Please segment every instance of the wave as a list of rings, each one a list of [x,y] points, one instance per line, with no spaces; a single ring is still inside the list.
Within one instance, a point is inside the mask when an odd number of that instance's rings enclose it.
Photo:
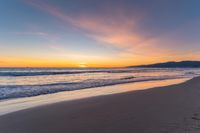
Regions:
[[[70,74],[74,74],[87,73],[91,73],[104,72],[102,71],[74,71],[72,72],[67,71],[63,72],[0,72],[0,76],[33,76],[48,75],[57,75]]]
[[[92,70],[88,71],[69,71],[53,72],[0,72],[0,76],[15,76],[13,77],[18,76],[33,76],[48,75],[59,75],[72,74],[76,74],[91,73],[118,73],[133,72],[130,70],[110,70],[112,71],[104,70],[90,71]]]
[[[70,91],[83,89],[87,88],[91,88],[119,84],[134,82],[150,81],[157,80],[162,80],[180,78],[180,77],[169,76],[161,77],[152,77],[144,78],[146,77],[141,78],[129,77],[131,76],[127,77],[126,77],[118,79],[95,79],[86,80],[81,82],[61,83],[46,84],[38,85],[1,85],[0,88],[0,100],[14,98],[27,97],[53,93],[64,91]]]
[[[51,75],[61,75],[72,74],[76,74],[93,73],[131,73],[148,72],[157,71],[160,69],[153,69],[155,68],[149,69],[145,69],[147,68],[141,69],[131,69],[125,68],[127,69],[94,69],[78,70],[63,70],[63,69],[55,71],[51,71],[51,69],[42,69],[42,71],[35,71],[38,69],[31,71],[32,70],[28,71],[0,71],[0,76],[8,76],[12,77],[25,76],[37,76],[48,75],[46,76]],[[159,71],[169,71],[169,69],[162,69]]]

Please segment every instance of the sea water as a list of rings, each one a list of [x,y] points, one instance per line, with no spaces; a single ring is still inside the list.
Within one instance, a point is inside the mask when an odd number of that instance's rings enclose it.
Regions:
[[[0,68],[0,100],[10,99],[24,97],[28,97],[53,93],[64,91],[70,91],[104,86],[120,84],[128,83],[133,82],[144,82],[158,80],[164,80],[182,78],[192,78],[200,75],[200,69],[196,68],[106,68],[86,68],[82,69],[78,68]]]

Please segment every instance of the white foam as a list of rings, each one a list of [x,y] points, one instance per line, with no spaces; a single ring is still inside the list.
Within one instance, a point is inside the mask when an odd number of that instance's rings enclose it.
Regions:
[[[85,98],[97,96],[107,95],[120,93],[132,91],[137,90],[142,90],[150,88],[155,87],[165,86],[173,84],[177,84],[185,81],[189,79],[187,78],[183,78],[181,79],[159,80],[155,81],[140,82],[132,83],[117,85],[101,87],[87,89],[81,90],[70,91],[57,93],[30,97],[14,99],[4,100],[0,102],[0,115],[4,115],[9,113],[17,111],[34,107],[49,104],[51,104],[64,101],[70,101]]]

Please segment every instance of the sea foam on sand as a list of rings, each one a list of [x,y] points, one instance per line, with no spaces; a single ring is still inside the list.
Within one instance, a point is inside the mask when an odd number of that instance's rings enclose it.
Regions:
[[[42,95],[38,96],[21,98],[16,99],[4,100],[0,101],[0,115],[2,115],[13,112],[25,109],[43,105],[55,103],[65,101],[70,101],[80,99],[97,96],[107,95],[126,92],[137,90],[142,90],[155,87],[165,86],[173,84],[177,84],[185,81],[189,79],[187,78],[183,78],[181,79],[177,79],[163,80],[153,81],[139,82],[123,84],[116,85],[110,86],[100,87],[92,88],[81,90],[70,91],[57,93],[53,94]]]

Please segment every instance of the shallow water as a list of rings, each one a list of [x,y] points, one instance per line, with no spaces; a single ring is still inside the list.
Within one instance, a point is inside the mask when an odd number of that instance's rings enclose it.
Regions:
[[[164,68],[160,69],[156,68],[129,68],[107,69],[99,69],[101,68],[95,69],[96,68],[90,69],[84,69],[50,68],[0,68],[0,100],[14,98],[35,96],[37,95],[54,93],[56,92],[76,90],[110,85],[127,83],[132,82],[160,80],[172,79],[181,78],[191,78],[200,75],[200,69],[191,69],[187,68],[183,69],[183,68],[179,69],[175,68]]]
[[[151,88],[156,87],[166,86],[174,84],[178,84],[188,80],[190,78],[182,78],[178,79],[159,80],[153,81],[139,82],[123,84],[108,86],[92,88],[80,90],[70,91],[61,92],[52,94],[43,95],[31,97],[13,99],[5,100],[0,101],[0,116],[3,115],[13,112],[25,109],[39,106],[44,105],[51,104],[64,101],[70,101],[75,100],[92,97],[99,96],[121,93],[129,92],[138,90],[142,90]]]

